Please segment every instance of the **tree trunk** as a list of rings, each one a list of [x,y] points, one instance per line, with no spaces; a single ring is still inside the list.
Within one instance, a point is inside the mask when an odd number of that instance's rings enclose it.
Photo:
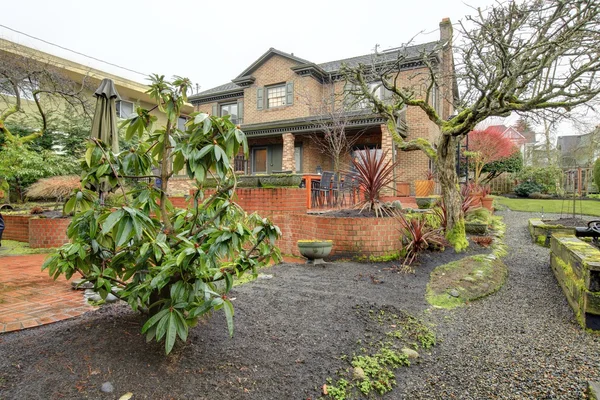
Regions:
[[[163,145],[163,153],[161,165],[161,195],[160,199],[161,217],[162,222],[166,231],[170,233],[172,232],[173,228],[169,218],[166,205],[167,197],[168,184],[170,169],[169,161],[170,159],[170,151],[171,147],[170,143],[171,125],[171,121],[168,119],[165,131]]]
[[[461,210],[462,200],[459,189],[459,185],[456,170],[456,156],[457,148],[462,137],[447,136],[443,136],[440,144],[437,150],[436,171],[442,191],[442,195],[446,209],[447,218],[446,237],[457,252],[462,251],[468,247],[468,243],[466,239],[464,220]]]

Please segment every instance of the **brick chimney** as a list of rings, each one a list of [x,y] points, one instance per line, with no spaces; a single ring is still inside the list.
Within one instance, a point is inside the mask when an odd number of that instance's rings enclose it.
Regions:
[[[440,86],[442,99],[441,100],[442,107],[441,114],[442,119],[446,119],[453,114],[456,99],[454,98],[456,94],[454,86],[456,81],[455,76],[452,45],[453,31],[452,24],[449,18],[443,18],[439,24],[440,30],[440,44],[443,46],[441,50],[441,66],[440,77],[437,79]]]
[[[446,17],[446,18],[441,19],[443,20],[439,23],[440,31],[440,41],[444,42],[451,41],[452,39],[453,34],[453,30],[452,25],[450,19]]]

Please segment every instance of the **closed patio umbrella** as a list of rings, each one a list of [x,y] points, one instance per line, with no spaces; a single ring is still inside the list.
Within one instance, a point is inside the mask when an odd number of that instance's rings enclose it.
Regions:
[[[104,78],[94,94],[97,100],[92,126],[91,135],[92,138],[97,138],[110,147],[115,154],[119,151],[116,106],[116,102],[120,97],[116,89],[112,80]]]
[[[110,147],[113,153],[118,153],[119,149],[116,107],[116,102],[120,97],[116,89],[112,80],[104,78],[94,94],[97,100],[90,137],[99,139],[105,144]],[[110,191],[110,186],[105,182],[97,188],[101,204],[104,204],[104,193]]]

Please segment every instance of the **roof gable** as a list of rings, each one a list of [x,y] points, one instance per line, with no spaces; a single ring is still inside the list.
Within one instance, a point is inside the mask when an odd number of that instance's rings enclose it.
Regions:
[[[273,48],[271,48],[260,57],[240,74],[234,79],[244,78],[248,76],[262,65],[267,61],[274,55],[278,55],[296,62],[300,64],[306,64],[311,63],[310,61],[297,57],[292,54],[286,53]]]

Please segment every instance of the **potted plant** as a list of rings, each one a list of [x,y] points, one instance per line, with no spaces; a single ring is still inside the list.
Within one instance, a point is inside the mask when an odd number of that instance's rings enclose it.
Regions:
[[[415,197],[419,197],[422,198],[427,197],[433,194],[434,189],[435,185],[434,178],[434,173],[429,169],[425,174],[425,180],[414,180],[415,188]]]
[[[491,191],[489,186],[482,186],[481,189],[481,205],[491,211],[493,211],[493,199],[490,195]]]
[[[333,244],[333,240],[325,240],[314,239],[310,240],[299,240],[297,243],[300,253],[302,256],[308,259],[306,263],[309,264],[322,264],[326,262],[322,259],[328,256],[331,252]]]

